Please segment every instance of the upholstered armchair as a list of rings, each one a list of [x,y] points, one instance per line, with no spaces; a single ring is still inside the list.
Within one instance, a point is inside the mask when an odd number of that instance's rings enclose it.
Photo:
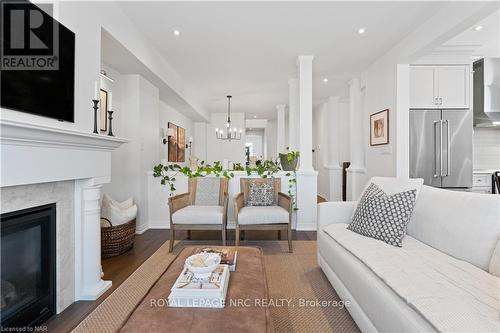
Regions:
[[[241,192],[235,198],[235,211],[236,232],[235,243],[238,247],[240,238],[240,231],[251,230],[278,230],[280,236],[282,231],[286,231],[288,239],[289,252],[293,252],[292,245],[292,232],[291,228],[292,218],[292,200],[290,196],[280,192],[281,182],[280,178],[263,179],[257,178],[240,178],[240,188]],[[250,199],[253,186],[269,181],[273,180],[274,201],[272,205],[255,205]]]
[[[191,230],[221,230],[222,236],[222,244],[226,245],[227,208],[228,202],[228,179],[215,177],[201,177],[199,178],[190,178],[188,192],[174,196],[169,198],[170,224],[170,235],[169,252],[172,252],[175,239],[175,232],[178,230],[187,230],[189,238]]]

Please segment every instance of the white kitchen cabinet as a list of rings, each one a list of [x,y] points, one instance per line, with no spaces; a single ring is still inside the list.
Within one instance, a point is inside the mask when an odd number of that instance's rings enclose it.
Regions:
[[[459,109],[468,109],[470,96],[470,71],[468,65],[448,65],[428,66],[415,65],[410,67],[410,107],[416,109],[444,109],[448,108]]]
[[[451,108],[455,109],[460,108],[469,108],[469,66],[465,65],[461,65],[457,66],[438,66],[438,94],[439,104],[441,108]]]
[[[438,91],[437,82],[438,71],[436,66],[411,66],[410,71],[410,102],[411,108],[420,108],[425,109],[432,108],[436,108],[437,104],[437,95]]]

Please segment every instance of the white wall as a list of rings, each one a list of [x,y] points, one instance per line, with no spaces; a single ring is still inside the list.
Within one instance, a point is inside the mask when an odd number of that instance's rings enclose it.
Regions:
[[[474,169],[500,170],[500,128],[478,128],[474,128],[473,143],[473,165]]]
[[[132,196],[138,207],[137,228],[139,232],[147,228],[147,172],[152,170],[153,166],[159,163],[160,158],[159,95],[159,89],[139,75],[115,75],[113,104],[116,111],[115,118],[120,127],[115,130],[126,132],[130,142],[112,152],[112,163],[111,182],[103,186],[103,192],[109,194],[118,200],[123,200]]]
[[[267,152],[266,150],[267,159],[273,159],[277,158],[277,124],[276,119],[272,119],[274,120],[268,120],[265,131],[266,140],[266,144]]]
[[[328,122],[328,109],[326,103],[323,103],[314,108],[313,113],[313,147],[314,151],[313,156],[313,166],[316,171],[318,171],[318,175],[317,180],[318,184],[317,191],[318,189],[318,194],[325,198],[329,198],[330,191],[329,170],[326,168],[328,164],[328,143],[329,129],[327,128]]]
[[[186,143],[189,136],[194,136],[193,121],[164,102],[160,100],[159,107],[159,117],[160,137],[158,140],[160,147],[160,159],[168,159],[168,144],[163,144],[161,136],[162,135],[161,130],[163,128],[168,128],[168,123],[170,122],[185,129],[186,137]],[[195,147],[198,142],[193,138],[194,142],[192,146],[193,155],[195,155]],[[189,150],[187,147],[186,152],[186,164],[190,156],[189,155]],[[204,145],[201,142],[200,145]]]
[[[201,122],[195,122],[193,125],[194,138],[193,151],[193,155],[197,157],[201,161],[207,161],[207,128],[208,124]],[[214,135],[216,134],[211,134]]]

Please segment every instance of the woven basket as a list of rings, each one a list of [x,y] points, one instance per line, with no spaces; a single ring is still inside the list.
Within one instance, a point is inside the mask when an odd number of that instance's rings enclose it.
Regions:
[[[101,218],[101,220],[104,220],[110,225],[106,227],[101,227],[101,258],[107,258],[119,255],[129,250],[133,247],[134,243],[136,227],[136,219],[134,219],[129,222],[117,226],[113,226],[109,220],[105,218]]]

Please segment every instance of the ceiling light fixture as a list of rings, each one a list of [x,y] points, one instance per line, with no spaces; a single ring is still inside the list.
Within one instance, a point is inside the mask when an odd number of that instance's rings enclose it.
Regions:
[[[324,78],[323,81],[325,83],[329,82],[328,81],[328,78]]]
[[[366,32],[365,28],[359,28],[357,31],[358,34],[364,34]]]
[[[254,119],[258,117],[256,116],[255,114],[253,117]]]
[[[494,126],[500,126],[500,121],[494,121],[492,122]]]
[[[179,36],[180,35],[180,31],[176,29],[174,31],[173,29],[173,33],[175,36]]]
[[[473,28],[475,29],[473,30],[477,31],[481,31],[483,28],[483,26],[479,25]]]
[[[224,130],[216,128],[215,130],[216,138],[218,139],[231,141],[232,140],[240,140],[242,135],[242,131],[241,128],[238,132],[237,128],[232,128],[231,125],[231,104],[230,104],[232,96],[228,95],[229,96],[226,96],[228,100],[228,104],[227,119],[225,126],[227,129],[225,133]]]

